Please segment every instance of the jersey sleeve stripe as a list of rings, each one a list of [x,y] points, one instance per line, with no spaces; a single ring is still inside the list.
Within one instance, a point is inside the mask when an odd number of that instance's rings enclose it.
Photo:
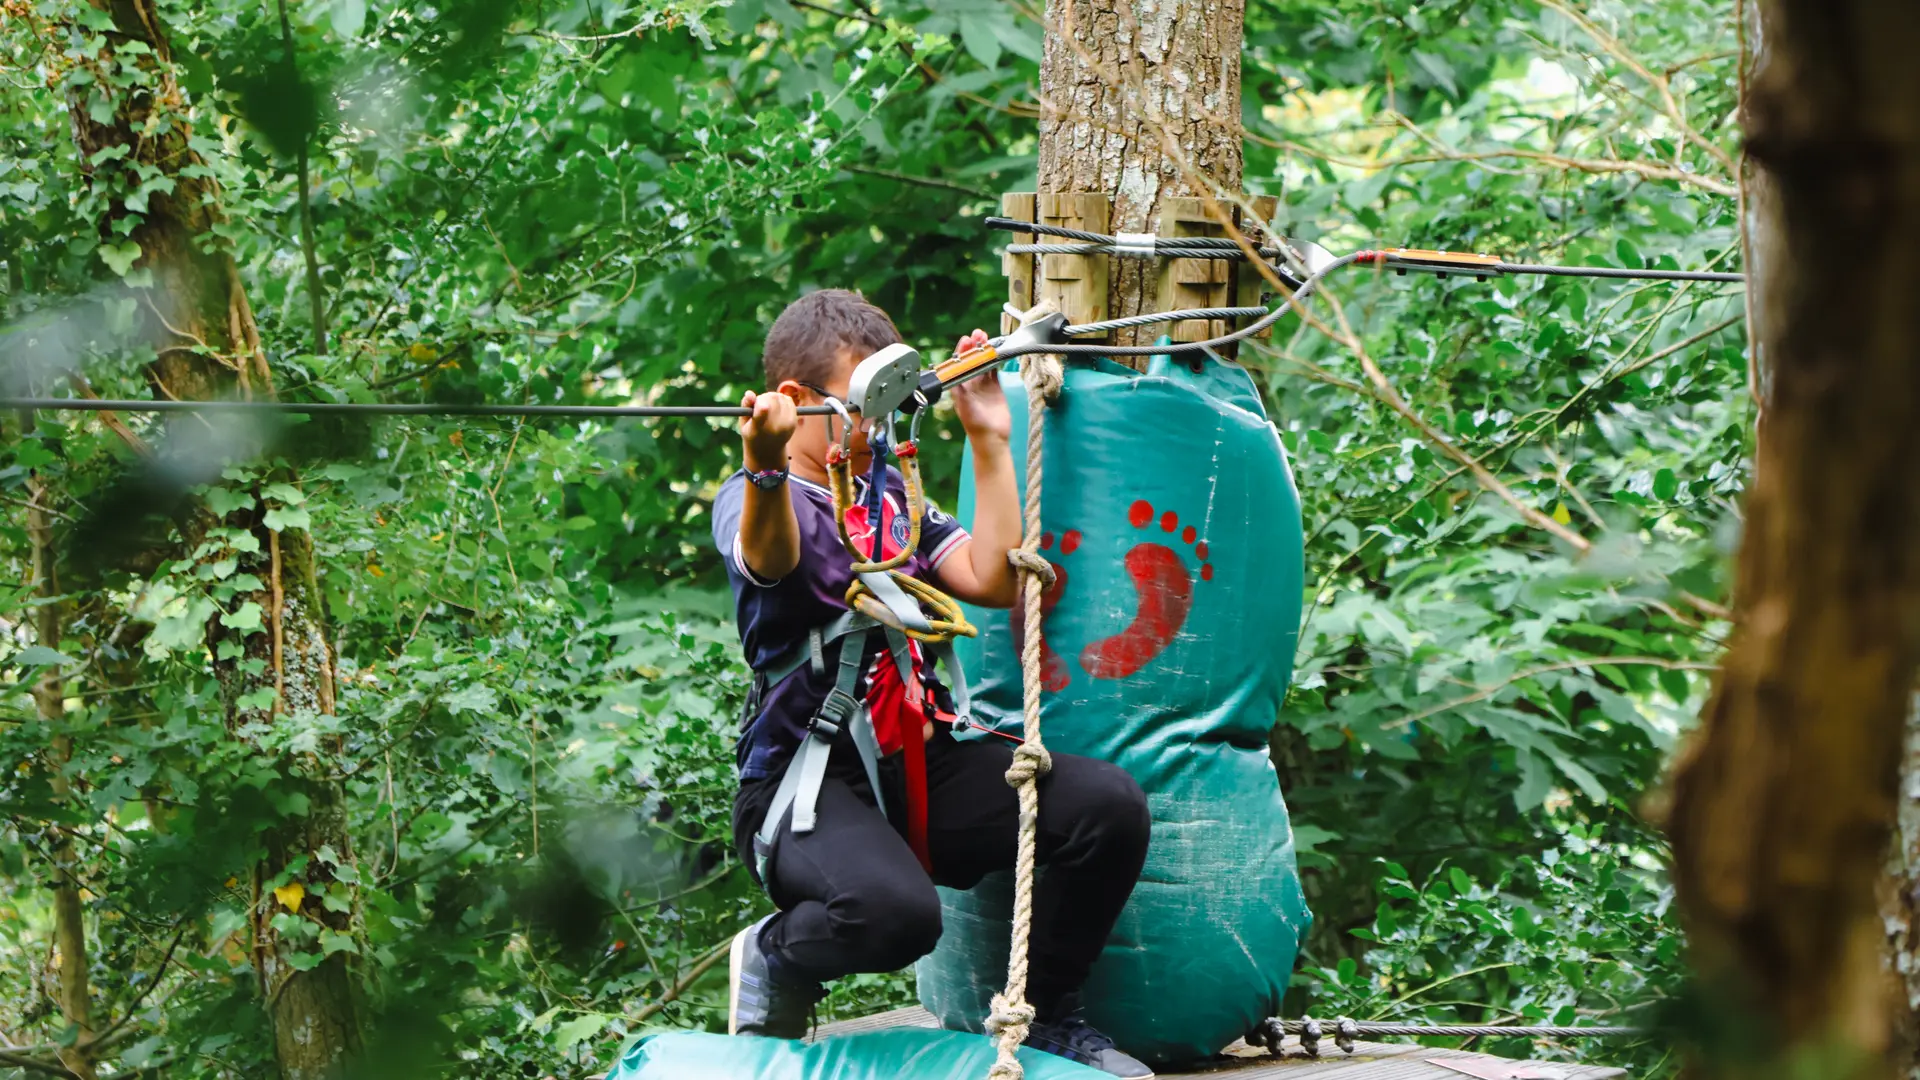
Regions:
[[[930,565],[936,569],[955,553],[961,545],[971,539],[970,534],[963,528],[958,528],[938,546],[929,558]]]
[[[748,582],[758,587],[765,588],[779,584],[779,579],[764,579],[754,572],[745,560],[741,537],[736,533],[732,547],[732,557],[735,567]]]

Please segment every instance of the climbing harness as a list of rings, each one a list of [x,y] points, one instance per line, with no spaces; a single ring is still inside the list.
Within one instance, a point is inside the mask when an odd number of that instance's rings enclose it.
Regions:
[[[1283,1054],[1283,1041],[1287,1035],[1298,1036],[1302,1049],[1311,1057],[1319,1057],[1321,1039],[1330,1036],[1341,1051],[1352,1055],[1357,1040],[1380,1037],[1540,1038],[1559,1039],[1586,1037],[1633,1037],[1651,1034],[1646,1028],[1622,1026],[1420,1024],[1356,1021],[1342,1016],[1329,1024],[1315,1019],[1289,1020],[1270,1018],[1254,1028],[1245,1038],[1249,1046],[1262,1047],[1277,1056]]]

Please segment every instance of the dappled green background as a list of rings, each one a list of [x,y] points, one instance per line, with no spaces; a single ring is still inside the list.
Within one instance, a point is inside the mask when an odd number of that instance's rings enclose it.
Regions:
[[[0,1042],[40,1045],[63,1036],[47,987],[49,840],[64,829],[83,853],[97,1014],[124,1023],[115,1067],[165,1064],[167,1076],[258,1075],[272,1058],[243,937],[249,873],[263,828],[306,811],[276,783],[313,759],[349,785],[355,850],[338,853],[359,933],[314,935],[312,950],[357,953],[397,1076],[464,1057],[462,1076],[531,1076],[609,1062],[626,1033],[721,1023],[721,972],[687,976],[762,908],[728,841],[732,725],[744,683],[705,510],[739,452],[728,430],[705,422],[593,424],[415,420],[297,426],[272,445],[301,478],[272,495],[286,521],[311,525],[343,684],[338,716],[286,716],[248,748],[224,731],[198,628],[243,590],[143,516],[152,479],[91,416],[3,421],[0,545],[8,582],[27,581],[23,484],[32,469],[51,482],[72,624],[57,657],[31,649],[31,588],[0,587]],[[1309,598],[1296,677],[1273,741],[1316,914],[1294,1010],[1392,1018],[1621,1017],[1674,988],[1679,965],[1657,838],[1638,815],[1703,689],[1752,426],[1738,297],[1720,286],[1368,277],[1356,270],[1331,291],[1399,410],[1349,346],[1309,328],[1243,354],[1282,429],[1306,505]],[[289,0],[290,56],[273,8],[222,1],[163,4],[197,133],[283,396],[324,400],[709,403],[756,386],[760,336],[782,303],[809,287],[863,288],[925,349],[994,320],[1005,291],[983,215],[1034,181],[1038,27],[1030,10],[1001,2],[461,3]],[[1724,4],[1250,0],[1244,70],[1248,189],[1282,196],[1281,228],[1337,248],[1409,244],[1608,265],[1734,266],[1734,32]],[[69,367],[105,396],[145,396],[148,350],[129,339],[142,283],[122,237],[158,179],[73,151],[64,100],[100,28],[74,0],[28,0],[0,24],[0,347],[8,388],[64,392]],[[75,802],[53,800],[38,761],[50,739],[22,685],[49,662],[68,667]],[[314,356],[294,161],[308,151],[329,351]],[[1593,545],[1584,554],[1522,522],[1464,461]],[[904,976],[838,984],[830,1014],[906,1001]],[[1653,1068],[1663,1047],[1501,1045],[1516,1056],[1568,1053]],[[239,464],[192,478],[208,499],[251,498]],[[947,423],[929,471],[951,493],[960,455]],[[188,435],[127,418],[156,443],[186,446]],[[89,108],[112,109],[117,86],[80,86]]]

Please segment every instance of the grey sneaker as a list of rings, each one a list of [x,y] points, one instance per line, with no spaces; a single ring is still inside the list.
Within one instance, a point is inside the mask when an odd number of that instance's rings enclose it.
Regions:
[[[729,1034],[746,1034],[788,1039],[803,1038],[807,1033],[813,1007],[825,996],[826,990],[817,983],[784,980],[777,977],[769,958],[760,948],[760,932],[772,916],[767,916],[735,936],[730,949]]]
[[[1125,1080],[1154,1080],[1155,1074],[1152,1069],[1117,1048],[1113,1040],[1087,1023],[1078,1006],[1077,995],[1067,1001],[1060,1019],[1047,1023],[1036,1021],[1031,1025],[1024,1045],[1089,1066]]]

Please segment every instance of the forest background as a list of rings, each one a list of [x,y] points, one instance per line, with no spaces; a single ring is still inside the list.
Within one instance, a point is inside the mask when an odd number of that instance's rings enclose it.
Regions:
[[[273,1067],[279,984],[261,971],[262,934],[288,971],[340,970],[388,1070],[521,1077],[597,1070],[638,1030],[720,1025],[726,940],[765,908],[730,845],[731,743],[745,680],[705,512],[739,447],[723,423],[391,420],[248,431],[68,413],[0,424],[0,1075],[258,1076]],[[811,287],[862,288],[926,351],[998,319],[1001,241],[978,225],[1004,191],[1034,190],[1039,12],[999,0],[738,0],[734,4],[283,0],[261,4],[6,0],[0,30],[0,348],[8,391],[153,395],[152,262],[136,239],[151,208],[189,182],[218,194],[198,246],[231,254],[277,394],[292,399],[708,404],[757,388],[761,335],[782,304]],[[1756,415],[1739,292],[1719,285],[1353,277],[1335,284],[1346,329],[1298,331],[1246,352],[1291,456],[1305,506],[1309,593],[1295,678],[1272,740],[1316,920],[1288,1012],[1385,1018],[1646,1020],[1682,983],[1662,839],[1646,822],[1668,754],[1698,711],[1725,632],[1723,600]],[[1338,249],[1406,244],[1598,265],[1737,269],[1739,12],[1696,0],[1250,0],[1243,71],[1248,191],[1280,195],[1278,228]],[[328,702],[260,698],[263,581],[247,558],[304,534],[334,687]],[[123,121],[164,70],[176,90],[142,106],[187,134],[171,165],[75,133]],[[1667,1045],[1480,1045],[1520,1056],[1596,1056],[1656,1076],[1672,1066]],[[826,1015],[854,1014],[911,999],[907,974],[837,983]],[[928,466],[949,503],[960,458],[957,428],[943,419]],[[339,840],[278,860],[287,832],[324,828]],[[113,20],[127,8],[159,13],[155,37],[128,36]]]

